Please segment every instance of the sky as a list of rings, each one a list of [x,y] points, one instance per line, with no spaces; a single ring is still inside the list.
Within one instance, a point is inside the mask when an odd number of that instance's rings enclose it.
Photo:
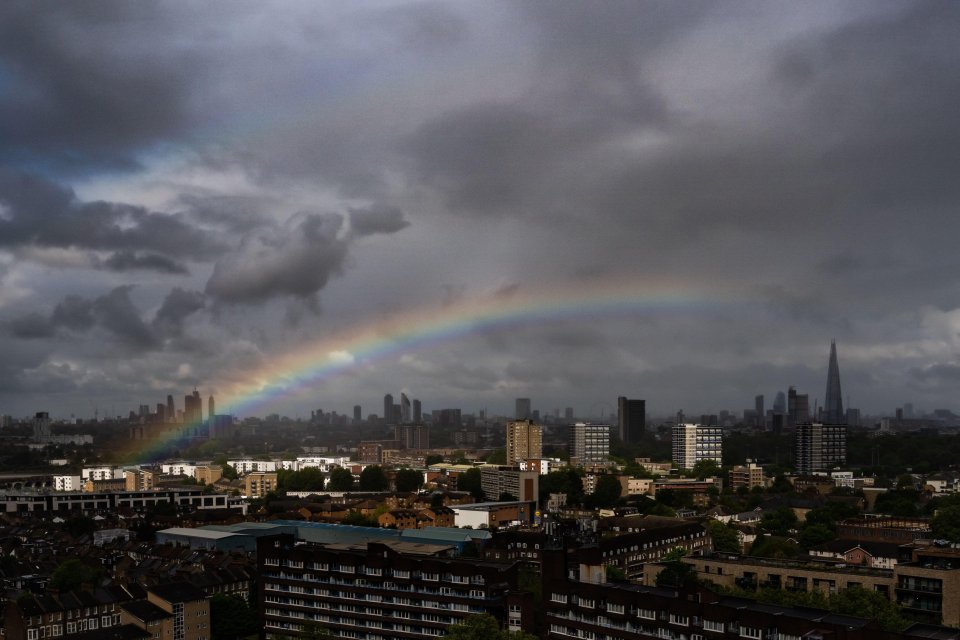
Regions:
[[[544,413],[572,406],[579,417],[611,416],[619,395],[646,399],[649,413],[740,411],[793,385],[822,405],[830,341],[836,339],[845,401],[869,413],[890,412],[908,401],[918,409],[960,408],[960,255],[956,250],[960,229],[960,3],[942,1],[784,2],[515,2],[10,2],[0,3],[0,415],[111,416],[198,390],[235,415],[307,415],[315,409],[381,414],[384,393],[420,398],[426,411],[449,407],[509,414],[519,396]]]

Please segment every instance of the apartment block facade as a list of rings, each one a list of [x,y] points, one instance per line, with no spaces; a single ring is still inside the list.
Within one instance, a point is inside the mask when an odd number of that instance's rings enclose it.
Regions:
[[[517,592],[518,564],[499,564],[453,557],[451,546],[396,542],[376,542],[332,545],[298,544],[292,534],[262,537],[258,542],[258,562],[260,577],[259,605],[266,637],[307,637],[315,627],[326,628],[334,637],[375,640],[436,638],[445,635],[447,627],[473,614],[489,613],[498,619],[505,628],[531,630],[532,610],[530,595]]]

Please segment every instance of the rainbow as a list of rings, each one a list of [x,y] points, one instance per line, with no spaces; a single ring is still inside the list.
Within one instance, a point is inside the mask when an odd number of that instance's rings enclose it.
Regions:
[[[263,367],[227,389],[222,385],[217,400],[224,412],[237,416],[257,415],[265,406],[291,397],[327,380],[375,363],[388,361],[412,352],[425,350],[471,336],[567,322],[601,322],[605,320],[695,312],[744,305],[743,293],[731,289],[692,287],[680,282],[665,279],[654,282],[588,281],[573,287],[543,290],[531,295],[521,291],[495,293],[448,305],[404,311],[319,341],[281,357],[271,359]],[[182,439],[182,428],[155,437],[135,455],[147,459],[173,447]]]

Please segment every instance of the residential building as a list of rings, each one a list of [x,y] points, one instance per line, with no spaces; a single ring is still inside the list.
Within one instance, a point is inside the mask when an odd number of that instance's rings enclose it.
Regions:
[[[532,627],[532,598],[518,592],[518,564],[506,564],[454,558],[449,545],[386,541],[331,545],[297,544],[293,535],[260,538],[257,555],[260,579],[259,607],[267,638],[309,636],[312,624],[324,627],[336,638],[405,638],[413,640],[443,636],[448,626],[471,615],[489,613],[509,629],[530,631]]]
[[[139,469],[137,470],[127,470],[125,473],[125,487],[127,491],[145,491],[155,488],[160,474],[157,470]]]
[[[397,424],[394,428],[394,440],[398,441],[402,448],[418,450],[430,449],[430,426],[421,424]]]
[[[599,557],[582,548],[572,560],[563,550],[548,549],[543,552],[542,590],[547,640],[565,640],[579,638],[613,640],[633,640],[637,638],[710,639],[798,640],[802,638],[830,638],[834,640],[892,640],[904,636],[881,630],[875,621],[821,611],[773,605],[722,595],[702,587],[690,591],[620,583],[608,584]]]
[[[804,422],[796,425],[794,438],[795,462],[798,473],[803,474],[809,474],[816,471],[829,470],[837,466],[844,466],[846,462],[846,424],[828,424]]]
[[[274,490],[277,485],[277,473],[273,472],[252,472],[243,477],[244,485],[244,495],[249,498],[259,498],[264,496],[269,492]]]
[[[508,422],[506,426],[506,459],[508,464],[517,464],[524,460],[542,458],[542,426],[529,419]]]
[[[618,400],[618,435],[621,442],[635,444],[641,440],[645,432],[645,421],[646,417],[645,406],[645,400],[631,399],[621,396]]]
[[[718,465],[722,464],[722,427],[687,423],[674,425],[672,432],[672,454],[673,460],[680,468],[687,469],[693,468],[697,462],[704,460],[714,460]]]
[[[584,465],[603,464],[608,461],[609,453],[610,425],[579,422],[568,426],[570,463],[574,465]]]
[[[189,583],[179,582],[152,586],[147,593],[147,601],[172,616],[173,640],[210,640],[211,635],[210,601],[203,591]]]
[[[533,470],[523,471],[519,467],[486,465],[480,468],[481,476],[481,487],[489,500],[498,500],[505,494],[511,496],[513,500],[530,501],[537,501],[539,489],[539,473]]]
[[[763,468],[748,460],[746,465],[736,465],[728,472],[728,479],[729,487],[734,490],[743,487],[750,489],[754,487],[761,487],[765,486],[765,482]]]

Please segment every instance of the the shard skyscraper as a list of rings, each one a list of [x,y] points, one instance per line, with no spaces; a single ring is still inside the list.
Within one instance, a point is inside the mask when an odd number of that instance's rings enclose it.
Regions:
[[[846,416],[844,412],[836,347],[835,341],[831,341],[831,346],[828,369],[828,375],[824,408],[824,413],[822,417],[825,424],[845,424],[846,420]]]

